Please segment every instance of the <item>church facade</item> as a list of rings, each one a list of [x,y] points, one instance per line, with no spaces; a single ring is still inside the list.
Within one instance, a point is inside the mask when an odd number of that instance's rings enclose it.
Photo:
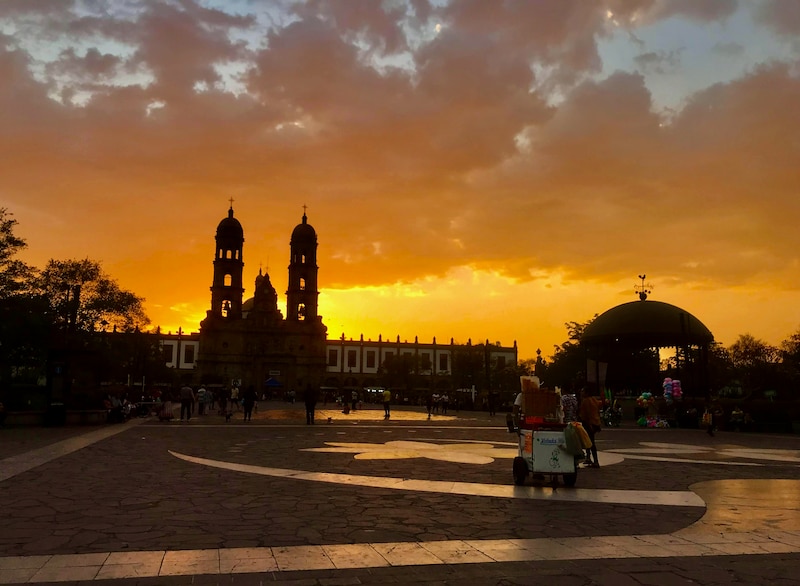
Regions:
[[[216,230],[210,308],[200,326],[195,381],[212,386],[234,384],[246,388],[252,385],[259,394],[272,390],[282,392],[294,389],[299,392],[307,386],[321,386],[326,373],[326,347],[327,329],[318,313],[318,296],[317,235],[304,212],[301,222],[293,230],[290,242],[286,318],[277,307],[278,296],[269,276],[260,270],[255,280],[255,292],[252,298],[244,300],[243,272],[244,266],[244,231],[231,206],[226,217],[221,220]]]

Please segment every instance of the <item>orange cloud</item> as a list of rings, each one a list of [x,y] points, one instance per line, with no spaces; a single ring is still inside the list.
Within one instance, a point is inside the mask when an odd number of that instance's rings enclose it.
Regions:
[[[779,291],[788,305],[798,284],[798,118],[794,112],[800,93],[796,67],[781,53],[731,78],[717,79],[711,67],[705,88],[685,94],[679,110],[660,111],[652,75],[681,75],[693,47],[647,47],[638,27],[691,22],[690,36],[705,22],[723,29],[732,16],[750,20],[751,32],[781,42],[794,16],[771,2],[751,14],[730,2],[663,2],[656,0],[513,2],[394,3],[315,1],[233,12],[226,3],[129,2],[108,10],[59,2],[3,2],[0,59],[0,204],[14,212],[30,245],[27,256],[40,266],[49,258],[97,258],[123,285],[145,296],[153,323],[192,330],[208,304],[214,229],[231,199],[245,229],[245,277],[248,288],[261,266],[269,270],[280,294],[288,259],[288,238],[306,203],[318,234],[322,314],[328,298],[331,331],[348,323],[348,335],[423,335],[521,342],[523,357],[563,341],[563,322],[584,319],[628,298],[635,276],[645,270],[662,284],[656,297],[670,302],[692,290],[689,311],[716,315],[712,291],[737,291],[748,301],[759,291]],[[612,42],[616,26],[628,29],[637,59],[606,76],[600,46]],[[750,316],[730,298],[731,321],[706,324],[731,338]],[[769,312],[784,312],[770,327],[770,336],[786,336],[797,326],[790,308],[767,303]]]

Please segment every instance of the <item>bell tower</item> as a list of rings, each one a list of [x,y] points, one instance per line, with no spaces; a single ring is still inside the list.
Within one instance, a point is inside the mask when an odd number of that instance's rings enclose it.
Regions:
[[[290,263],[288,269],[287,314],[287,321],[316,321],[318,314],[318,269],[316,257],[318,243],[316,233],[313,227],[308,223],[304,205],[304,212],[301,223],[296,226],[292,234],[290,244]]]
[[[216,244],[215,258],[213,263],[214,271],[213,280],[211,288],[211,308],[207,315],[228,319],[241,319],[242,315],[243,280],[242,276],[244,264],[242,255],[244,239],[242,226],[234,216],[231,198],[231,206],[226,217],[218,225],[215,238]]]

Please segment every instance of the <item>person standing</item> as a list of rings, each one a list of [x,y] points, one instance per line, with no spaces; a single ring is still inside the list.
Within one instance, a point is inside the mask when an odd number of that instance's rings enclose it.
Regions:
[[[256,393],[255,389],[253,385],[249,385],[245,391],[243,395],[243,399],[244,421],[251,421],[253,409],[256,401]]]
[[[198,411],[198,415],[202,416],[205,414],[205,410],[207,401],[207,391],[201,383],[201,385],[197,392]]]
[[[561,405],[564,416],[564,422],[566,423],[576,421],[578,408],[578,402],[576,396],[573,394],[562,394],[561,401]]]
[[[600,411],[602,404],[600,399],[589,391],[585,391],[586,394],[582,398],[579,409],[579,418],[584,428],[587,432],[592,443],[591,447],[587,451],[586,463],[595,468],[599,467],[595,436],[601,429]]]
[[[206,401],[205,412],[212,415],[214,406],[214,395],[212,391],[207,389],[206,392]]]
[[[385,389],[383,393],[384,419],[389,419],[390,417],[391,390]]]
[[[496,414],[497,396],[497,392],[493,390],[489,392],[488,398],[488,402],[489,416],[492,417]]]
[[[713,437],[719,428],[723,414],[722,408],[719,403],[714,401],[704,415],[704,419],[707,415],[708,420],[707,425],[707,431],[708,435]]]
[[[427,410],[428,420],[430,420],[431,419],[434,401],[433,400],[433,396],[432,394],[428,394],[426,408],[427,406]]]
[[[359,397],[358,391],[354,389],[353,389],[351,393],[351,409],[352,411],[356,411],[357,406]]]
[[[195,400],[195,395],[193,389],[188,385],[184,385],[180,390],[180,397],[181,405],[180,418],[182,422],[185,416],[187,422],[191,419],[193,404]]]
[[[306,420],[307,425],[311,425],[315,424],[315,409],[318,398],[318,392],[317,388],[307,384],[304,394],[304,400],[306,411]]]
[[[224,387],[220,390],[218,399],[219,405],[219,414],[227,417],[228,413],[228,399],[230,391],[227,387]]]
[[[239,387],[236,385],[234,385],[231,390],[230,400],[231,408],[232,412],[235,406],[237,411],[241,410],[239,392]]]

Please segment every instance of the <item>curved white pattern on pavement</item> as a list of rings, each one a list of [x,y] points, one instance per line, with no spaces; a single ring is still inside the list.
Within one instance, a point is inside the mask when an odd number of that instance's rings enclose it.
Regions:
[[[183,461],[246,473],[355,486],[380,486],[393,489],[484,496],[570,501],[708,507],[704,516],[689,527],[667,534],[526,539],[477,539],[418,542],[345,544],[166,551],[128,551],[85,554],[16,556],[0,557],[0,584],[84,581],[186,575],[220,575],[402,566],[552,560],[571,560],[787,554],[800,554],[800,479],[722,480],[703,482],[691,486],[692,491],[638,491],[563,489],[417,480],[320,473],[245,465],[206,459],[170,452]],[[794,463],[799,456],[796,450],[749,449],[732,446],[717,449],[663,444],[643,444],[646,449],[634,448],[635,454],[625,453],[625,457],[703,464],[707,463],[733,465],[737,462],[659,457],[711,453],[719,456]],[[7,478],[113,434],[108,430],[30,453],[28,458],[5,459],[2,464],[17,463]],[[600,452],[607,460],[613,454]],[[614,455],[621,460],[625,451]]]
[[[626,459],[680,463],[692,463],[716,465],[760,467],[766,465],[758,462],[747,462],[689,458],[681,458],[677,456],[702,455],[713,455],[721,458],[759,460],[770,462],[777,462],[782,465],[800,463],[800,450],[764,448],[746,448],[738,446],[717,447],[653,442],[640,442],[641,447],[610,449],[604,453],[611,453],[622,454]]]
[[[651,558],[780,554],[800,554],[800,513],[796,505],[800,496],[800,480],[722,480],[699,483],[692,487],[710,500],[706,516],[690,527],[668,534],[525,539],[502,539],[383,543],[372,543],[166,551],[112,552],[89,554],[0,557],[0,584],[98,580],[208,574],[261,573],[452,564],[526,561]]]
[[[442,443],[435,443],[417,440],[394,440],[383,443],[347,442],[326,442],[326,447],[301,449],[305,451],[323,453],[353,453],[356,460],[379,460],[420,458],[457,463],[478,465],[491,463],[496,459],[506,459],[511,460],[519,455],[519,447],[517,443],[509,444],[497,444],[493,442],[465,441],[446,441]],[[605,467],[625,461],[622,455],[604,451],[600,463]],[[496,447],[498,445],[510,447]]]
[[[453,481],[436,481],[314,472],[266,467],[201,458],[169,451],[171,455],[188,462],[211,467],[252,474],[309,481],[400,490],[508,498],[518,498],[559,501],[676,506],[705,507],[705,502],[691,491],[649,491],[560,488],[455,482]]]

